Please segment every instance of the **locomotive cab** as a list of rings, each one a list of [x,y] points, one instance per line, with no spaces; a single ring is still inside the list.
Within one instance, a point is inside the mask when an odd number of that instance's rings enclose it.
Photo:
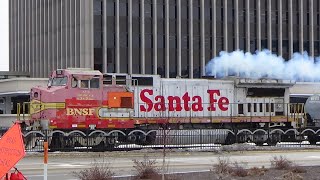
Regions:
[[[99,89],[101,86],[102,74],[99,72],[92,73],[88,74],[86,72],[80,71],[70,71],[65,72],[65,70],[57,70],[52,73],[52,74],[48,82],[48,88],[50,88],[53,86],[63,86],[67,88],[71,88],[90,89]],[[70,70],[72,69],[67,69]]]

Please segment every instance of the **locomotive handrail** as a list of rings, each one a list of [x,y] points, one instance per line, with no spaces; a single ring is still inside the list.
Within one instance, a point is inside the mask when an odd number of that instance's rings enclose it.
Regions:
[[[20,103],[17,103],[17,120],[20,121]]]
[[[23,102],[23,108],[22,106],[23,110],[23,120],[27,119],[26,118],[26,116],[29,116],[27,118],[30,118],[30,102]]]
[[[302,120],[305,119],[305,110],[304,103],[290,103],[289,106],[290,106],[289,109],[290,107],[290,112],[288,117],[293,118],[293,119],[296,124],[302,126],[300,125],[305,124],[305,122],[298,123],[301,118]]]
[[[30,102],[23,102],[21,106],[21,103],[17,103],[17,111],[16,116],[17,114],[17,119],[18,121],[23,120],[26,120],[26,118],[30,118],[31,117],[30,112]],[[21,113],[21,108],[22,110],[22,114]],[[21,117],[21,115],[22,116],[22,120]],[[26,108],[27,107],[29,108]]]

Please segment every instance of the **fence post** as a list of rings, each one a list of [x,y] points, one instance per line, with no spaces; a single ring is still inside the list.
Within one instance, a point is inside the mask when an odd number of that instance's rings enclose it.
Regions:
[[[203,147],[203,135],[202,130],[204,129],[200,129],[200,146],[201,144],[200,149],[204,148]]]
[[[47,168],[48,158],[48,143],[46,140],[44,143],[44,180],[47,180],[47,170],[48,166]]]
[[[89,133],[90,133],[88,129],[86,131],[86,138],[87,142],[86,140],[87,144],[86,146],[88,146],[86,148],[88,153],[89,151],[89,146],[90,142],[89,144],[90,137],[89,139]]]

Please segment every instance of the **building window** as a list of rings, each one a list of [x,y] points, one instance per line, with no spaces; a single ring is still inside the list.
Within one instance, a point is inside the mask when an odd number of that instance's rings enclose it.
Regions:
[[[102,36],[102,32],[96,31],[95,30],[94,37],[94,48],[101,48],[102,46],[102,38],[103,40]]]
[[[115,16],[115,10],[114,12],[115,6],[114,0],[108,0],[107,3],[107,16]]]
[[[153,45],[152,41],[153,43],[152,38],[152,34],[146,34],[145,37],[145,48],[153,48],[153,46],[151,45]]]
[[[195,20],[199,20],[200,18],[200,7],[196,6],[197,7],[193,7],[193,19]]]
[[[148,18],[152,17],[152,4],[149,0],[149,2],[146,0],[144,6],[144,14],[146,18]]]
[[[157,48],[164,48],[164,35],[157,35]]]
[[[162,4],[157,4],[157,18],[164,18],[164,5]]]
[[[310,53],[310,50],[309,41],[304,41],[303,46],[303,50],[307,52],[308,53]]]
[[[278,54],[278,41],[276,40],[272,40],[272,52],[276,54]]]
[[[97,66],[93,69],[100,70],[102,70],[101,65],[102,65],[103,57],[102,52],[102,48],[94,48],[94,64]]]
[[[289,53],[289,45],[288,47],[289,41],[287,40],[283,40],[282,43],[282,51],[287,53],[288,51]]]
[[[314,44],[314,56],[317,57],[320,55],[320,51],[319,53],[320,47],[320,41],[315,41]]]
[[[262,41],[261,39],[261,49],[268,49],[267,43],[267,39],[263,39]]]
[[[294,54],[295,52],[299,52],[299,41],[298,40],[294,40],[293,43],[293,50]]]
[[[181,19],[188,19],[188,6],[184,6],[181,2]]]
[[[139,1],[132,1],[132,17],[139,17],[140,6],[139,5]]]
[[[102,15],[102,1],[100,0],[95,0],[94,3],[94,15]]]
[[[119,4],[119,16],[127,16],[128,14],[128,5],[126,1],[121,0]]]
[[[169,48],[173,48],[173,49],[177,48],[176,37],[177,36],[169,36]]]
[[[120,73],[127,73],[128,71],[128,49],[126,48],[120,48]]]

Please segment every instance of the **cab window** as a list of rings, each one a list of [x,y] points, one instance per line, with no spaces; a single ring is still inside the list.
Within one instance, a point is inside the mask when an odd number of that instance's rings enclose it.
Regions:
[[[99,82],[100,82],[99,78],[92,78],[90,81],[90,88],[99,88]]]
[[[90,80],[80,80],[80,88],[92,89],[96,89],[100,87],[100,79],[98,78],[93,78]]]
[[[73,89],[74,88],[78,87],[78,80],[77,79],[73,77],[71,81],[71,85]]]
[[[80,88],[89,88],[89,80],[81,80],[80,83]]]

